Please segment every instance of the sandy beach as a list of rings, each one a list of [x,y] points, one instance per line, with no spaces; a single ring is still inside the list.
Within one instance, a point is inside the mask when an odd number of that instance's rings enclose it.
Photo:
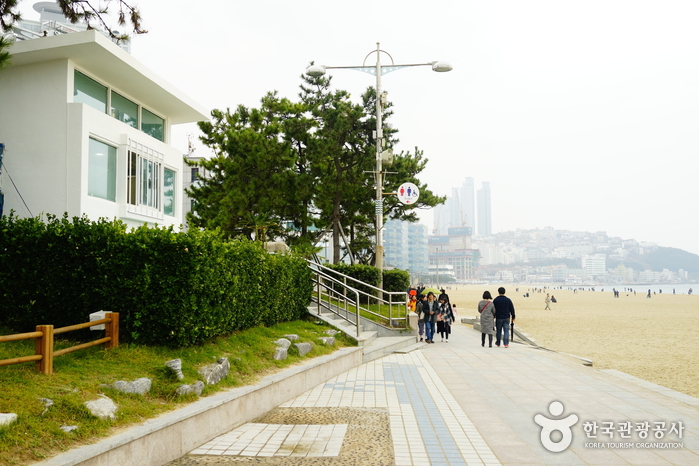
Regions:
[[[535,339],[540,345],[554,350],[592,359],[596,369],[615,369],[686,394],[699,397],[699,352],[694,319],[699,316],[699,295],[655,294],[649,300],[644,293],[620,293],[620,298],[614,298],[610,285],[603,291],[546,290],[555,296],[558,302],[551,305],[552,310],[545,310],[545,293],[532,292],[533,286],[502,285],[507,289],[506,295],[513,300],[517,314],[516,325]],[[499,285],[452,286],[447,291],[452,302],[456,304],[459,316],[475,316],[477,304],[486,289],[496,296]],[[530,297],[522,297],[529,289]]]

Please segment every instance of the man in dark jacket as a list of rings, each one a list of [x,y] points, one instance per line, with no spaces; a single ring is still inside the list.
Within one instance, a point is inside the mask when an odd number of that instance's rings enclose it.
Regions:
[[[496,313],[496,346],[500,347],[501,337],[501,332],[504,332],[503,342],[506,349],[509,345],[509,339],[510,315],[514,324],[515,318],[515,309],[511,300],[504,295],[506,291],[504,287],[500,287],[498,290],[499,295],[493,301]]]

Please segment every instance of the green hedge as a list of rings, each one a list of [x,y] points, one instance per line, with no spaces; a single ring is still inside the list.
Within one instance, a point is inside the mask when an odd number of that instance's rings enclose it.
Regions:
[[[378,287],[380,276],[380,272],[378,268],[371,266],[358,264],[352,265],[341,263],[327,266],[335,271],[356,279],[373,286]],[[384,291],[394,292],[405,291],[409,288],[410,282],[410,277],[407,271],[393,269],[395,270],[383,270],[383,287]],[[375,295],[375,291],[367,286],[356,286],[356,283],[349,283],[350,286],[354,287],[371,295]],[[366,297],[362,297],[361,301],[366,304]],[[385,294],[384,299],[388,300],[389,296]],[[336,276],[338,280],[342,281],[342,277]],[[396,295],[392,298],[396,301]]]
[[[141,227],[129,232],[123,222],[103,220],[92,222],[86,218],[48,217],[46,223],[37,218],[19,219],[11,215],[0,218],[0,323],[20,332],[33,330],[37,324],[52,324],[61,327],[87,321],[89,313],[101,310],[120,313],[121,340],[147,344],[169,345],[174,347],[193,345],[215,336],[261,324],[268,325],[297,319],[304,315],[312,293],[311,274],[302,258],[288,255],[279,256],[266,253],[260,244],[246,240],[224,241],[217,233],[197,231],[173,232],[171,228]]]

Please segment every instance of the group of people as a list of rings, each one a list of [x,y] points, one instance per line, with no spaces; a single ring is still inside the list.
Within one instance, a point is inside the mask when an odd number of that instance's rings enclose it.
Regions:
[[[448,342],[452,324],[456,319],[456,304],[452,305],[444,289],[440,289],[441,293],[438,297],[431,291],[425,294],[411,288],[409,292],[410,298],[408,305],[409,310],[416,313],[418,317],[418,331],[421,342],[434,343],[435,334],[439,334],[442,342]],[[478,304],[478,311],[480,315],[481,331],[481,343],[484,347],[487,334],[489,347],[493,347],[493,335],[496,334],[496,346],[503,344],[505,348],[509,347],[510,331],[510,324],[514,324],[515,318],[515,309],[511,300],[505,295],[506,291],[504,287],[499,287],[498,291],[499,295],[494,299],[489,291],[483,292],[483,299]]]
[[[480,315],[481,333],[481,343],[484,348],[485,344],[486,334],[488,337],[489,348],[493,346],[493,335],[495,332],[496,338],[496,346],[503,344],[505,348],[509,347],[510,327],[510,323],[514,324],[515,318],[515,309],[511,300],[505,296],[506,291],[503,286],[497,289],[499,294],[494,300],[489,290],[483,293],[483,298],[478,304],[478,311]]]
[[[409,309],[417,314],[418,318],[418,331],[421,342],[434,343],[434,336],[439,333],[442,342],[448,342],[452,324],[455,320],[455,305],[451,304],[449,298],[444,289],[441,289],[438,298],[431,290],[426,294],[412,294],[408,305]]]

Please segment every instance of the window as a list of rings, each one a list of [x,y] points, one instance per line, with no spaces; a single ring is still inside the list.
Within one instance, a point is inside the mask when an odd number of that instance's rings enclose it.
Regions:
[[[92,79],[77,71],[74,71],[74,103],[84,103],[106,114],[107,106],[107,88]]]
[[[163,214],[170,216],[175,216],[175,178],[176,174],[175,171],[166,168],[164,169],[163,184]]]
[[[159,117],[146,109],[142,107],[142,123],[141,130],[147,134],[161,141],[164,141],[164,119]]]
[[[88,171],[88,195],[112,201],[116,201],[116,155],[117,151],[116,147],[111,146],[91,138],[90,137],[89,142]]]
[[[152,216],[161,217],[161,205],[162,183],[161,176],[163,155],[141,144],[129,140],[127,152],[127,205],[134,206],[130,211]]]
[[[108,113],[113,117],[136,129],[138,129],[164,143],[165,135],[165,119],[146,109],[141,107],[136,103],[92,79],[79,71],[74,70],[74,86],[73,99],[74,103],[84,103],[104,113]]]
[[[111,93],[111,116],[123,122],[132,127],[137,129],[139,128],[138,119],[138,105],[135,103],[113,91]]]

